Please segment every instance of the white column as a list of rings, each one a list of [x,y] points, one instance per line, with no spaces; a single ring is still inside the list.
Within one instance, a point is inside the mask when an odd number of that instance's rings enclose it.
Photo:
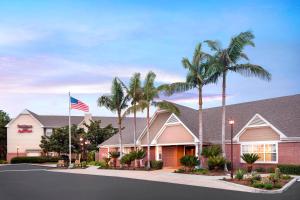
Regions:
[[[199,151],[198,147],[198,143],[196,143],[195,146],[195,154],[196,158],[198,155],[198,151]]]

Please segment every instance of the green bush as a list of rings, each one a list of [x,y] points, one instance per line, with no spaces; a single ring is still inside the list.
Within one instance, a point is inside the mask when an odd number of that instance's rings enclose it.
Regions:
[[[266,171],[268,173],[274,173],[275,172],[275,168],[271,167],[269,168],[267,168]]]
[[[180,159],[180,163],[188,170],[190,171],[194,169],[194,167],[198,165],[199,163],[198,158],[194,156],[190,155],[186,155],[184,156]]]
[[[185,169],[180,168],[174,171],[176,173],[184,173],[185,171]]]
[[[251,185],[255,188],[264,188],[264,184],[260,182],[255,182]]]
[[[282,185],[278,183],[277,183],[272,186],[277,189],[283,188],[282,187]]]
[[[287,174],[300,175],[300,165],[278,165],[278,167],[282,173]]]
[[[282,174],[281,179],[286,180],[288,180],[292,178],[290,175],[283,175]]]
[[[219,145],[211,145],[213,146],[208,146],[203,148],[202,153],[203,156],[207,158],[214,156],[219,156],[222,152],[221,146]]]
[[[216,170],[221,169],[223,168],[226,161],[224,157],[220,156],[212,156],[208,158],[208,166],[210,170],[214,169]]]
[[[238,169],[236,172],[235,178],[239,180],[242,180],[243,179],[246,172],[244,172],[246,171],[242,169]]]
[[[206,169],[194,169],[192,173],[195,174],[197,174],[204,175],[208,173],[208,170]]]
[[[81,166],[82,168],[86,168],[87,167],[87,163],[88,162],[85,161],[81,162]]]
[[[11,163],[13,164],[22,163],[39,163],[54,162],[58,162],[59,158],[57,157],[15,157],[11,159]]]
[[[120,161],[120,162],[122,165],[126,164],[129,168],[133,160],[134,161],[136,157],[136,156],[135,152],[132,152],[124,155],[123,156]]]
[[[0,160],[0,164],[7,164],[9,163],[5,160]]]
[[[265,184],[264,183],[264,188],[268,190],[269,190],[273,189],[273,185],[269,183]]]
[[[258,172],[266,172],[266,169],[262,167],[258,168],[256,168],[255,171]]]
[[[87,153],[87,162],[95,161],[95,151],[91,151]]]
[[[156,169],[156,170],[164,168],[163,167],[163,161],[161,161],[151,160],[150,162],[150,166],[152,169]]]

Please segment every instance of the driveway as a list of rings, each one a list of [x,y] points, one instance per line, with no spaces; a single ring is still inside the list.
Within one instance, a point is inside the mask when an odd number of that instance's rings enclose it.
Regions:
[[[131,179],[115,177],[86,175],[82,174],[62,173],[57,173],[50,169],[44,167],[27,165],[11,165],[7,166],[0,166],[0,200],[17,200],[21,199],[30,200],[39,200],[44,199],[46,200],[61,199],[80,200],[78,199],[95,200],[104,199],[108,200],[133,199],[139,199],[148,200],[159,199],[186,200],[199,198],[241,200],[251,199],[256,200],[275,200],[279,199],[298,200],[300,193],[300,186],[299,182],[295,184],[285,192],[281,194],[258,194],[201,187],[189,186],[184,185],[149,181]]]

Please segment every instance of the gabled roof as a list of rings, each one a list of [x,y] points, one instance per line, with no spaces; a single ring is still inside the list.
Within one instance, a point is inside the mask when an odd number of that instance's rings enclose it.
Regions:
[[[228,105],[226,107],[226,140],[230,140],[230,128],[227,121],[231,118],[235,120],[234,129],[234,136],[257,114],[259,114],[287,137],[300,137],[300,94],[288,96],[243,103]],[[203,133],[204,143],[221,143],[221,131],[222,107],[215,107],[213,108],[203,109]],[[191,131],[198,138],[198,111],[188,107],[177,104],[175,104],[180,111],[180,115],[178,117]],[[100,145],[117,145],[118,143],[117,137],[113,139],[109,139]],[[123,138],[132,138],[132,135],[130,135]],[[145,128],[141,126],[141,132]],[[137,136],[142,133],[138,133]]]

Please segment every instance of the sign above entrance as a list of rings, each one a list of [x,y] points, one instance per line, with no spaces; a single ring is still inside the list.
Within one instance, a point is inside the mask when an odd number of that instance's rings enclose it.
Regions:
[[[18,133],[32,133],[32,125],[18,125]]]

